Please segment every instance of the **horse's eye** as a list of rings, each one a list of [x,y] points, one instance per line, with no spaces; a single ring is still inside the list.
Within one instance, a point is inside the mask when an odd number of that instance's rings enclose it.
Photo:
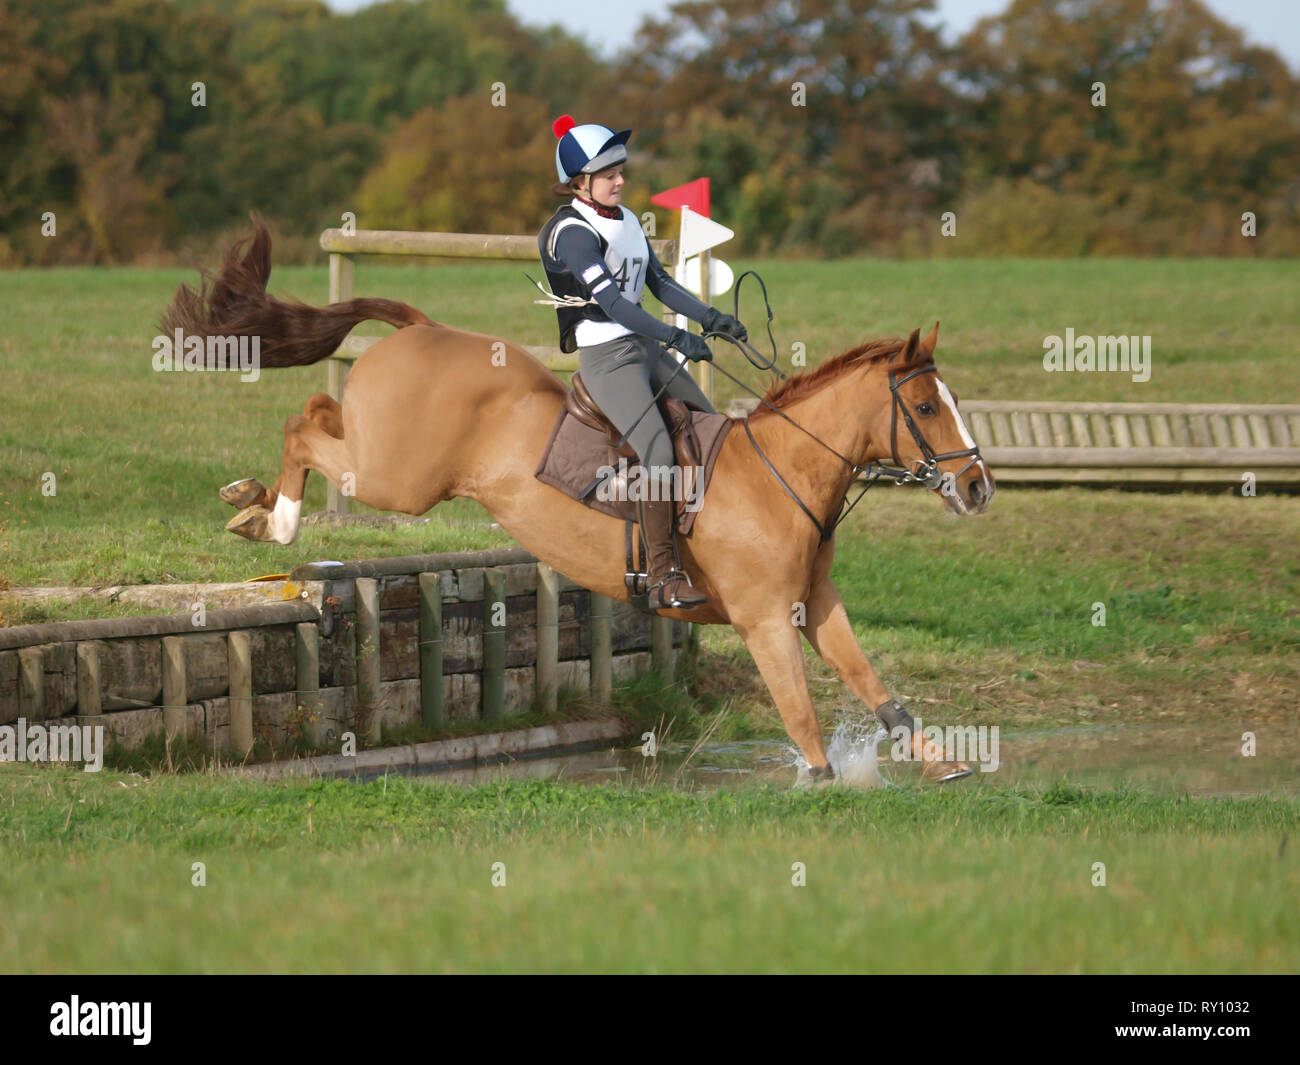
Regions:
[[[919,414],[926,417],[935,415],[936,411],[933,405],[927,401],[920,404],[917,409]]]

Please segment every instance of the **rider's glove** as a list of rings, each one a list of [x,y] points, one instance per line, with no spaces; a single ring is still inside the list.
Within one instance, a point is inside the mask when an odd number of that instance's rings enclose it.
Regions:
[[[683,330],[677,329],[667,344],[668,347],[674,348],[687,358],[693,361],[712,361],[713,355],[707,344],[702,337]]]
[[[746,341],[748,336],[747,331],[740,321],[736,318],[721,312],[714,308],[710,308],[704,316],[701,323],[705,333],[722,333],[741,341]]]

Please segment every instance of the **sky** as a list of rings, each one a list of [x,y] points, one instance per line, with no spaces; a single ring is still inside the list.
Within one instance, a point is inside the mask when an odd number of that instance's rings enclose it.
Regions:
[[[667,10],[668,0],[616,0],[612,3],[594,5],[580,0],[507,0],[507,6],[523,22],[535,25],[561,24],[574,35],[586,38],[596,51],[609,56],[631,43],[636,29],[646,15]],[[1283,55],[1293,70],[1300,71],[1300,0],[1202,0],[1219,18],[1244,30],[1249,41],[1272,47]],[[947,26],[949,36],[954,37],[968,30],[979,18],[1002,11],[1008,6],[1009,0],[938,0],[936,18]],[[370,0],[325,0],[336,10],[353,10],[367,4]]]

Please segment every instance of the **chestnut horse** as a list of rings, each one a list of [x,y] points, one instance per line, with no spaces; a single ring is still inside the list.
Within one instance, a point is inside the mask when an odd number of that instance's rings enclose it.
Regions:
[[[319,393],[286,422],[282,471],[270,490],[251,478],[225,486],[221,498],[243,509],[227,528],[248,539],[289,544],[296,539],[307,472],[314,469],[371,507],[421,516],[441,500],[466,496],[479,502],[524,548],[587,589],[625,602],[624,523],[589,508],[535,479],[534,472],[565,396],[566,386],[536,358],[512,342],[435,323],[407,304],[381,299],[354,299],[320,308],[268,296],[271,238],[263,222],[255,218],[255,233],[231,246],[219,271],[194,291],[182,285],[162,320],[165,333],[180,328],[189,336],[259,336],[262,367],[303,366],[328,357],[357,323],[370,318],[399,327],[359,357],[348,377],[343,405]],[[835,539],[823,537],[794,497],[828,526],[839,511],[858,467],[891,458],[903,468],[932,457],[947,480],[939,499],[962,516],[986,510],[994,483],[932,361],[938,326],[926,337],[873,341],[773,387],[748,421],[753,442],[740,425],[727,435],[690,537],[679,539],[683,566],[710,601],[702,609],[664,612],[681,620],[734,626],[751,653],[789,732],[817,779],[833,778],[806,680],[801,634],[869,709],[886,705],[891,696],[858,644],[841,598],[830,576]],[[968,775],[969,766],[944,760],[917,732],[912,741],[927,780]]]

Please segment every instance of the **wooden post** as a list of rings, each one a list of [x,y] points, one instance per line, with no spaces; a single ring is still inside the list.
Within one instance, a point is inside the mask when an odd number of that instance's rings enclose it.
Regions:
[[[100,663],[100,643],[93,641],[75,643],[77,666],[77,702],[79,715],[98,715],[102,713],[102,707]]]
[[[243,761],[253,749],[253,690],[250,635],[248,631],[231,631],[228,636],[229,701],[231,745],[235,758]]]
[[[419,659],[422,721],[427,728],[435,730],[445,726],[443,664],[441,574],[436,571],[425,571],[418,575],[420,632]]]
[[[499,569],[484,569],[484,580],[482,654],[482,719],[490,723],[504,722],[505,710],[505,576]],[[497,604],[500,604],[501,625],[494,625],[494,616],[497,612]]]
[[[326,730],[323,718],[323,709],[319,693],[319,628],[315,622],[300,622],[295,627],[295,686],[297,690],[295,711],[300,706],[305,712],[304,735],[313,746],[319,746],[323,741]]]
[[[186,711],[188,704],[188,691],[185,654],[185,639],[179,636],[169,636],[162,639],[162,663],[163,713],[165,736],[169,740],[183,733],[186,727]]]
[[[594,700],[600,705],[608,705],[612,691],[612,615],[613,599],[593,592],[590,597],[591,648],[590,673],[591,691]]]
[[[700,299],[706,305],[711,305],[711,257],[710,252],[706,248],[699,256],[701,283]],[[714,397],[713,390],[713,368],[711,362],[701,361],[696,366],[698,377],[698,384],[712,405]]]
[[[555,569],[540,561],[537,565],[538,575],[536,601],[537,646],[535,684],[540,706],[544,713],[553,714],[557,711],[558,701],[559,640],[558,632],[559,610],[559,576]]]
[[[356,594],[356,665],[358,710],[369,714],[367,738],[370,743],[378,743],[381,739],[380,716],[381,692],[379,604],[378,580],[374,578],[357,578],[355,582]]]
[[[44,654],[42,646],[21,648],[18,653],[20,672],[19,680],[20,694],[19,704],[23,715],[28,721],[44,721],[46,716],[46,706],[44,676]]]
[[[342,302],[352,298],[354,274],[354,259],[350,256],[336,253],[329,256],[329,303]],[[350,362],[331,357],[328,361],[328,393],[341,404]],[[336,486],[330,483],[327,492],[327,513],[349,514],[349,498],[341,493]]]
[[[672,642],[673,619],[654,614],[651,623],[651,644],[652,668],[659,672],[668,683],[674,679],[674,662]]]
[[[682,652],[683,656],[689,663],[689,668],[693,672],[697,666],[699,651],[699,638],[700,626],[687,621]]]

